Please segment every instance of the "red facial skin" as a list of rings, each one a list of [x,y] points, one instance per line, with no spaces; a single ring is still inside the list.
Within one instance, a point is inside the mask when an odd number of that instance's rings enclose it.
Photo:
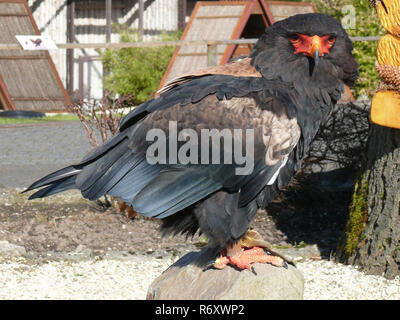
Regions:
[[[334,44],[336,40],[334,36],[330,35],[325,35],[321,37],[316,35],[313,36],[297,33],[289,39],[295,49],[294,54],[302,53],[307,56],[314,58],[315,51],[318,49],[320,57],[330,53],[330,50]]]

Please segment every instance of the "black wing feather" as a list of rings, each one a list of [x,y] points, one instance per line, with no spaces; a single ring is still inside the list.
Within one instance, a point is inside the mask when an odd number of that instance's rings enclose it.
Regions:
[[[215,182],[210,184],[210,180],[200,172],[193,170],[186,170],[182,169],[170,170],[170,169],[162,172],[140,191],[135,197],[133,201],[134,208],[143,215],[152,216],[157,216],[189,197],[204,191],[208,194],[221,188],[222,184]],[[193,203],[201,199],[202,198],[193,197]]]
[[[231,193],[218,202],[224,209],[222,213],[209,214],[211,206],[218,206],[207,200],[197,214],[197,223],[207,230],[211,230],[215,241],[222,243],[227,239],[238,237],[244,232],[257,210],[255,198],[279,167],[281,162],[273,166],[266,166],[264,162],[256,159],[253,173],[247,176],[235,175],[235,165],[222,165],[191,166],[151,165],[145,160],[146,143],[142,143],[146,116],[156,111],[161,111],[178,104],[184,108],[190,104],[203,103],[205,97],[213,94],[221,100],[258,94],[280,100],[279,105],[288,100],[287,89],[281,82],[274,82],[256,78],[241,78],[221,75],[204,77],[186,82],[139,106],[124,118],[121,124],[120,133],[104,145],[94,150],[77,165],[63,169],[33,184],[31,188],[50,185],[34,194],[38,197],[44,196],[75,187],[81,190],[82,195],[90,199],[96,199],[105,194],[118,197],[133,207],[136,211],[144,215],[160,218],[167,218],[177,212],[193,206],[198,207],[200,200],[212,197],[220,191],[227,191]],[[180,224],[187,230],[194,231],[193,221]],[[226,229],[226,221],[231,225]],[[214,106],[206,106],[212,110]]]

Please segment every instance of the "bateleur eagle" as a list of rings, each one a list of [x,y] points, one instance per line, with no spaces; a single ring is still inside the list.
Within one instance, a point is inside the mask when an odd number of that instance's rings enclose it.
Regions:
[[[79,189],[85,198],[94,200],[106,194],[117,197],[129,204],[137,212],[145,216],[163,219],[162,231],[173,234],[184,233],[191,235],[200,230],[209,240],[209,252],[214,258],[221,254],[213,266],[223,268],[228,262],[242,268],[251,268],[251,263],[260,261],[282,266],[284,262],[279,256],[264,254],[263,247],[271,251],[254,232],[247,232],[249,224],[259,208],[264,208],[277,196],[280,189],[290,183],[319,128],[343,93],[345,84],[351,87],[358,76],[358,65],[352,54],[352,42],[338,21],[325,14],[313,13],[293,16],[269,26],[255,45],[249,57],[220,66],[185,75],[167,84],[157,97],[138,106],[123,119],[119,133],[103,145],[93,150],[80,162],[52,173],[32,184],[26,191],[42,187],[29,199],[44,197],[69,189]],[[152,128],[166,133],[166,142],[154,153],[155,157],[165,154],[176,158],[174,144],[180,150],[194,133],[200,137],[203,129],[225,131],[236,137],[235,130],[253,130],[253,137],[248,141],[242,138],[239,152],[246,152],[247,143],[251,140],[253,150],[251,154],[252,170],[245,174],[238,174],[238,169],[243,167],[243,161],[213,161],[211,152],[223,139],[214,140],[210,148],[201,146],[200,140],[190,139],[191,147],[184,150],[182,161],[148,161],[148,148],[154,148],[155,142],[147,137]],[[224,146],[219,155],[234,154],[235,142]],[[186,133],[179,140],[171,137],[182,131]],[[194,152],[189,157],[187,151]]]

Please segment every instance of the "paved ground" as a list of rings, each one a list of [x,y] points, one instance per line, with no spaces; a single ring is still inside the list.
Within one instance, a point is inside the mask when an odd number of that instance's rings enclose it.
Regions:
[[[0,126],[0,187],[26,187],[39,178],[53,171],[80,160],[91,148],[87,138],[86,133],[79,121],[71,121],[69,122],[51,122],[43,124]]]

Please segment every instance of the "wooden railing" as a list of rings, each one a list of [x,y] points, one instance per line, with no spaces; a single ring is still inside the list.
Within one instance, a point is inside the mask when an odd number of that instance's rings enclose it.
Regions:
[[[187,40],[165,41],[161,41],[154,42],[150,41],[142,42],[132,42],[110,43],[60,43],[56,45],[60,49],[88,49],[92,48],[94,49],[111,48],[118,49],[123,48],[146,47],[169,46],[195,46],[204,45],[209,46],[218,45],[241,44],[255,44],[258,39],[239,39],[235,40]],[[13,44],[0,44],[0,50],[23,50],[19,44],[15,43]],[[354,41],[376,41],[380,39],[380,36],[356,37],[350,37]]]
[[[217,56],[217,45],[230,45],[251,44],[255,44],[258,39],[238,39],[236,40],[185,40],[153,42],[152,41],[142,42],[103,43],[61,43],[57,44],[58,49],[112,49],[148,47],[173,46],[179,47],[184,46],[207,46],[207,62],[209,66],[217,65],[218,61]],[[79,60],[79,85],[81,91],[83,87],[83,64],[86,62],[100,59],[89,55],[88,57],[81,57]],[[0,44],[0,50],[24,50],[19,44],[15,43],[13,44]],[[380,36],[369,36],[365,37],[351,37],[352,41],[376,41],[380,39]]]
[[[161,41],[154,42],[150,41],[146,42],[133,42],[111,43],[61,43],[57,44],[58,49],[114,49],[129,48],[148,47],[171,46],[199,46],[203,45],[207,47],[207,57],[208,65],[212,66],[217,64],[217,45],[226,45],[255,44],[258,39],[238,39],[236,40],[188,40],[166,41]],[[19,44],[0,44],[0,50],[23,50]],[[352,41],[376,41],[380,39],[380,36],[369,36],[365,37],[351,37]]]

